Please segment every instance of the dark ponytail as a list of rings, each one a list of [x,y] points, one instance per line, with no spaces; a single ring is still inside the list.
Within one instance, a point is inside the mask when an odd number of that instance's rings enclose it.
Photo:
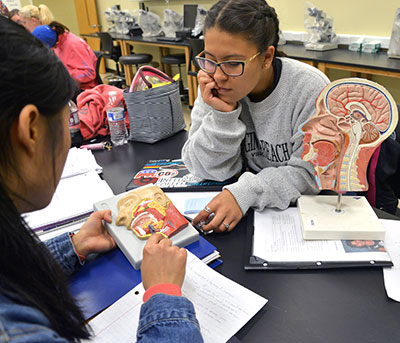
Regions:
[[[274,8],[268,5],[265,0],[219,0],[208,12],[205,21],[205,26],[204,28],[205,34],[208,28],[217,27],[223,31],[236,34],[241,34],[256,45],[258,49],[261,53],[267,50],[269,46],[275,46],[275,56],[287,56],[282,52],[277,50],[279,38],[279,21]]]
[[[57,34],[57,38],[60,34],[61,35],[66,32],[68,32],[70,31],[68,27],[63,24],[60,23],[56,21],[52,21],[49,25]]]
[[[0,160],[0,292],[18,303],[36,308],[46,316],[52,329],[71,342],[77,342],[90,336],[82,314],[69,293],[65,276],[59,266],[45,246],[29,228],[11,199],[16,197],[25,202],[20,195],[11,192],[7,185],[8,175],[14,175],[21,181],[19,170],[27,166],[18,166],[10,136],[11,128],[23,107],[29,104],[35,105],[46,120],[49,128],[48,146],[51,147],[51,157],[53,161],[53,173],[55,173],[54,166],[55,154],[63,134],[61,112],[75,91],[75,84],[62,63],[53,52],[22,27],[8,19],[0,18],[0,90]]]

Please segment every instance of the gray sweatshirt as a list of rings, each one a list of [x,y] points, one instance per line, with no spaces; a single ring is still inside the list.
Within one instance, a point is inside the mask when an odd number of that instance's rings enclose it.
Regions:
[[[275,88],[267,98],[260,102],[251,102],[247,96],[240,101],[237,109],[231,112],[221,112],[204,103],[200,91],[191,113],[192,122],[188,139],[182,150],[182,158],[191,173],[199,178],[223,181],[241,172],[245,160],[250,171],[244,172],[234,184],[225,186],[234,196],[244,215],[251,206],[258,211],[268,207],[285,209],[302,194],[314,194],[318,193],[315,181],[313,165],[301,160],[303,135],[299,131],[299,126],[307,120],[315,111],[315,102],[322,89],[329,83],[329,79],[316,68],[289,58],[281,58],[282,64],[281,76]]]

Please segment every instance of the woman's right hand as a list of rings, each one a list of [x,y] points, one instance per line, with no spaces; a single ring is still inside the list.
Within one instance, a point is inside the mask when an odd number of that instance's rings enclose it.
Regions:
[[[203,99],[205,103],[214,108],[215,110],[223,112],[231,112],[237,108],[237,103],[228,103],[222,100],[218,97],[217,92],[218,86],[215,81],[211,75],[204,72],[201,69],[198,73],[197,77],[200,87],[201,94]]]
[[[160,234],[153,234],[148,240],[144,248],[141,269],[142,280],[145,290],[155,285],[163,283],[175,284],[181,287],[184,279],[186,266],[187,252],[185,248],[181,248],[172,245],[172,241]]]

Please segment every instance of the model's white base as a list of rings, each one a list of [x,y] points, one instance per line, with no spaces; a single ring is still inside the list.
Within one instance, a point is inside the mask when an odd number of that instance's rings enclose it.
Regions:
[[[337,49],[338,47],[338,45],[334,43],[305,43],[305,46],[306,50],[326,51],[329,50]]]
[[[335,212],[338,196],[327,196],[323,195],[311,196],[303,195],[298,200],[298,207],[303,233],[304,240],[351,240],[355,239],[360,240],[383,240],[385,237],[385,230],[372,208],[369,204],[365,197],[355,196],[342,196],[341,203],[341,212]]]

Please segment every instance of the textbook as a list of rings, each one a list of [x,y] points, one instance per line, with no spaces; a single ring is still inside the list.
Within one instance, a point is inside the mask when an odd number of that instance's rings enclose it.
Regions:
[[[155,184],[165,191],[172,192],[177,192],[188,191],[192,192],[201,191],[221,191],[223,186],[230,184],[236,181],[237,177],[233,177],[225,181],[217,181],[200,179],[191,174],[185,165],[182,159],[164,159],[162,160],[150,160],[143,166],[141,170],[134,175],[132,179],[126,187],[126,190],[130,190],[149,184]]]

